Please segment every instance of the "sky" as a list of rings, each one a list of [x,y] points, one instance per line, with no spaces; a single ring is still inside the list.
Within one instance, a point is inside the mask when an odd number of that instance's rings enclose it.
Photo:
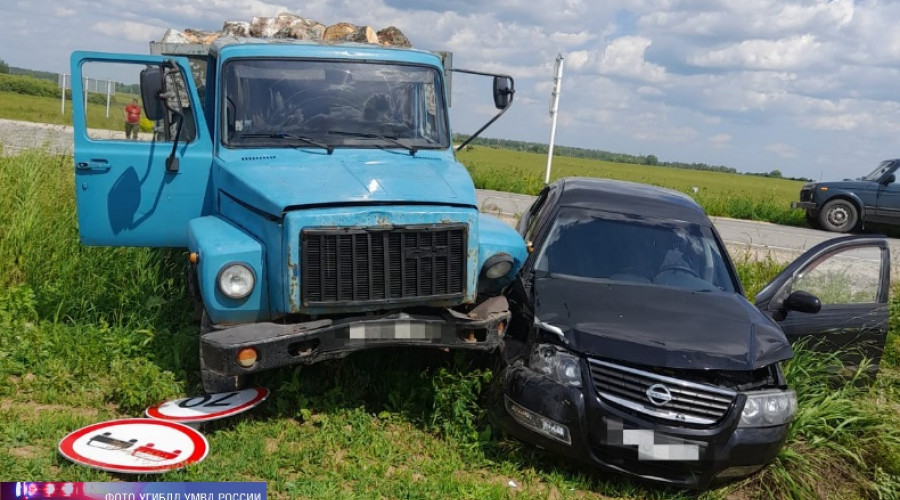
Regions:
[[[161,38],[167,28],[220,29],[225,20],[242,20],[288,12],[328,24],[348,22],[380,29],[392,25],[401,29],[418,49],[453,51],[456,67],[510,74],[516,81],[514,105],[483,136],[547,143],[550,137],[550,105],[556,55],[564,55],[556,144],[638,155],[655,155],[659,160],[729,166],[743,172],[780,171],[783,175],[825,180],[862,176],[886,158],[900,157],[895,145],[900,124],[900,32],[895,25],[900,16],[900,0],[491,0],[309,0],[181,0],[172,3],[155,0],[1,0],[0,5],[0,58],[13,66],[68,73],[68,57],[74,49],[148,53],[148,41]],[[472,133],[494,114],[489,79],[454,77],[452,124],[454,132]]]

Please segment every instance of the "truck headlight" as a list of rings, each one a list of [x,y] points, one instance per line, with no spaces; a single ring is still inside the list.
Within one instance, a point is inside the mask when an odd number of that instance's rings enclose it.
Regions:
[[[543,374],[560,383],[576,387],[581,387],[581,369],[580,358],[553,345],[547,344],[537,344],[532,352],[529,365],[533,370]]]
[[[499,253],[492,256],[486,260],[482,268],[482,273],[485,278],[493,280],[506,276],[512,268],[513,264],[513,258],[509,254],[503,253]]]
[[[243,299],[250,295],[253,290],[255,283],[255,276],[252,270],[248,265],[241,263],[233,263],[223,266],[219,272],[217,279],[219,290],[226,296],[232,299]]]
[[[795,414],[797,405],[795,391],[791,390],[786,391],[775,390],[771,391],[746,392],[747,399],[741,414],[740,427],[763,427],[783,425],[789,423]]]

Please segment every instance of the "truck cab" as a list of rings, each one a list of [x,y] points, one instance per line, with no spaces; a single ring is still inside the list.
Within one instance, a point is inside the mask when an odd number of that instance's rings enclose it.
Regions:
[[[248,375],[262,370],[341,357],[360,349],[401,345],[490,350],[497,346],[510,318],[502,290],[513,278],[526,257],[524,242],[511,227],[478,211],[473,183],[464,167],[455,158],[448,113],[446,59],[429,52],[366,45],[226,39],[186,57],[75,52],[72,57],[74,109],[75,169],[80,237],[85,245],[186,247],[197,299],[203,311],[200,357],[204,390],[215,393],[240,387]],[[145,130],[136,141],[90,126],[97,121],[89,99],[90,73],[140,76],[140,91]],[[512,101],[513,79],[503,75],[494,76],[494,101],[501,115]],[[199,60],[205,63],[205,76],[193,74]]]

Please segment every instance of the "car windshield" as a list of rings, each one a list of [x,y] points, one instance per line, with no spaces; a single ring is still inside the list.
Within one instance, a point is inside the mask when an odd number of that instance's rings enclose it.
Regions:
[[[443,98],[443,86],[438,69],[425,66],[339,61],[271,59],[237,59],[227,63],[224,70],[223,141],[229,147],[324,147],[401,148],[409,150],[450,147]]]
[[[536,262],[535,271],[584,278],[675,287],[698,291],[734,291],[733,274],[723,258],[723,253],[710,227],[675,221],[639,218],[618,214],[563,207],[541,249]]]
[[[892,161],[882,161],[877,168],[867,175],[861,178],[861,180],[876,181],[878,180],[892,167],[893,163]]]

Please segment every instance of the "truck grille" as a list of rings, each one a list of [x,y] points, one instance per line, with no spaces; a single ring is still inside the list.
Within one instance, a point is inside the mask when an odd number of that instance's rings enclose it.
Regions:
[[[659,420],[706,426],[714,424],[722,419],[732,406],[736,397],[736,393],[719,387],[682,380],[594,359],[589,359],[591,374],[597,394],[606,402]]]
[[[382,302],[406,302],[427,299],[451,299],[464,296],[466,280],[467,224],[442,224],[390,228],[304,229],[301,234],[302,297],[305,305],[352,305]]]

